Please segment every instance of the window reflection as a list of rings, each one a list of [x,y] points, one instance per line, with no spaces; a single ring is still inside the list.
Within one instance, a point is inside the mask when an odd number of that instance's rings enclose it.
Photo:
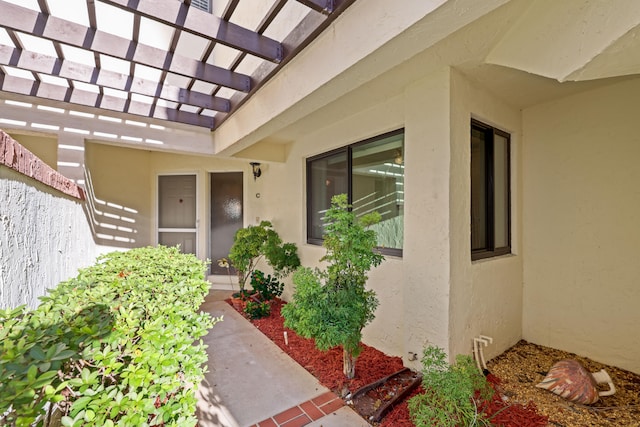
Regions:
[[[379,248],[388,249],[387,253],[400,256],[403,244],[404,192],[404,132],[399,130],[307,160],[308,212],[308,242],[321,244],[324,228],[324,215],[330,204],[331,197],[336,194],[347,193],[356,215],[361,216],[376,210],[382,217],[381,222],[370,227],[377,232]]]

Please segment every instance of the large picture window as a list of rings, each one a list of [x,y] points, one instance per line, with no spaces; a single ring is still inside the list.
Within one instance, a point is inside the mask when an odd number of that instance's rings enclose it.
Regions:
[[[401,256],[403,244],[404,192],[404,130],[398,130],[326,153],[307,160],[307,242],[314,244],[322,244],[325,226],[324,217],[333,195],[346,193],[356,215],[360,216],[373,211],[380,213],[383,221],[370,227],[378,234],[378,245],[384,254]]]
[[[509,134],[472,119],[471,127],[471,260],[486,258],[511,253],[510,200],[510,138]]]

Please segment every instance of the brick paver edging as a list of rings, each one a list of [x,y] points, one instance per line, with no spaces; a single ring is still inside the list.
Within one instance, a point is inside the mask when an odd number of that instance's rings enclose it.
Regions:
[[[37,156],[25,148],[6,133],[0,129],[0,165],[4,165],[20,173],[36,180],[65,194],[81,200],[85,200],[85,195],[83,189],[66,177],[45,163]]]
[[[264,420],[250,427],[301,427],[334,412],[345,405],[344,401],[331,391],[327,392],[308,401],[302,403]]]

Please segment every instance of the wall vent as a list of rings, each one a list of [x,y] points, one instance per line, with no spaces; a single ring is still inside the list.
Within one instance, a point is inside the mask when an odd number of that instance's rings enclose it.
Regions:
[[[210,13],[211,11],[211,6],[210,1],[212,0],[192,0],[191,3],[192,6],[199,9]]]

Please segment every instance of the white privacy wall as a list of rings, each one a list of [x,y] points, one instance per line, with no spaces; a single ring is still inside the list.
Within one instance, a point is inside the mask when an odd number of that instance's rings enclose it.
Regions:
[[[80,202],[30,178],[4,166],[0,167],[0,308],[12,308],[24,304],[32,308],[38,305],[38,297],[44,295],[47,289],[53,288],[60,282],[76,275],[78,268],[87,266],[93,263],[98,254],[105,252],[108,248],[96,246]]]
[[[523,330],[524,338],[539,344],[567,350],[606,363],[640,373],[640,261],[639,251],[640,245],[640,139],[638,132],[638,100],[640,96],[640,81],[635,79],[600,89],[586,92],[525,110],[523,114],[524,142],[523,164],[524,176],[524,285]]]

